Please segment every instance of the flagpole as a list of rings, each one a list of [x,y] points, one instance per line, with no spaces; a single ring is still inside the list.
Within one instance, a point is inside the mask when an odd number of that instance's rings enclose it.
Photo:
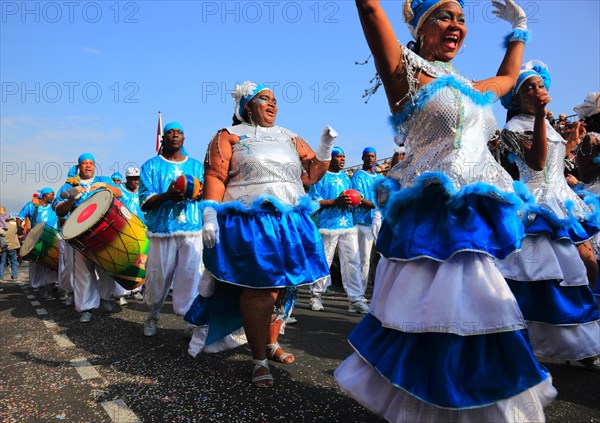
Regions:
[[[161,147],[163,136],[163,134],[162,115],[160,111],[158,111],[158,120],[156,138],[156,146],[155,148],[157,153],[159,153]]]

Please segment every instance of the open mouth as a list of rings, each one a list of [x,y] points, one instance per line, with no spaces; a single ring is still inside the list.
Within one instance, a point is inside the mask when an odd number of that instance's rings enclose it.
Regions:
[[[450,49],[456,49],[458,46],[459,41],[459,37],[456,35],[449,35],[443,38],[443,42],[444,46]]]

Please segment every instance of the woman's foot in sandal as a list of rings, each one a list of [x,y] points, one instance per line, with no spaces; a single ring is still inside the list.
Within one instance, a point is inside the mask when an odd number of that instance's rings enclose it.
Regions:
[[[273,344],[267,344],[267,357],[275,361],[287,364],[289,364],[295,361],[294,355],[290,353],[286,353],[278,343]]]
[[[252,382],[256,387],[265,388],[272,387],[274,383],[274,380],[269,367],[268,361],[266,358],[262,360],[254,359],[252,361],[253,365],[252,378]]]

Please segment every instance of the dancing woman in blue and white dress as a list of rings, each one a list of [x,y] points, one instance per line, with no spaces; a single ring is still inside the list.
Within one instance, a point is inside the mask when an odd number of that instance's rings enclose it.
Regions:
[[[507,122],[501,137],[506,148],[515,158],[521,181],[526,184],[532,195],[526,227],[527,236],[523,241],[522,249],[499,261],[498,266],[518,301],[528,325],[530,340],[534,353],[539,356],[567,360],[578,360],[589,370],[600,371],[600,365],[593,364],[600,351],[600,311],[590,287],[596,280],[598,269],[590,238],[600,231],[600,212],[597,208],[598,201],[595,197],[596,208],[594,212],[568,185],[564,176],[564,162],[567,142],[550,124],[546,118],[546,106],[549,102],[550,75],[546,66],[540,61],[531,61],[524,65],[514,88],[502,98],[502,104],[509,110],[517,114]],[[575,127],[572,136],[575,143],[583,131]]]
[[[376,247],[383,256],[377,269],[370,311],[348,338],[355,351],[334,373],[341,387],[365,406],[390,421],[459,421],[463,422],[500,421],[544,421],[543,409],[556,395],[549,373],[536,361],[524,333],[526,325],[516,301],[491,257],[503,258],[519,247],[524,231],[518,212],[523,206],[510,177],[494,160],[486,145],[497,128],[490,103],[513,88],[518,75],[527,36],[525,13],[511,0],[501,3],[494,1],[497,15],[513,24],[513,30],[506,38],[506,53],[495,77],[475,83],[459,75],[450,63],[463,43],[467,32],[461,1],[419,0],[407,1],[404,6],[405,19],[416,41],[414,51],[398,43],[391,24],[378,1],[357,0],[359,16],[393,115],[393,122],[406,146],[406,157],[392,169],[378,189],[378,201],[383,210],[384,219]]]
[[[283,315],[272,316],[276,299],[285,296],[287,289],[310,284],[328,276],[329,271],[320,235],[310,216],[313,206],[303,187],[317,182],[327,170],[336,133],[329,126],[323,132],[319,148],[314,152],[306,141],[287,129],[275,125],[278,109],[275,95],[269,87],[246,81],[231,93],[236,101],[235,114],[238,124],[220,130],[209,145],[205,162],[204,211],[203,243],[206,272],[200,285],[199,295],[186,316],[186,321],[196,326],[188,352],[195,357],[200,351],[215,352],[236,346],[242,325],[253,356],[252,384],[263,389],[274,384],[267,358],[286,363],[294,362],[293,354],[285,353],[277,341]]]

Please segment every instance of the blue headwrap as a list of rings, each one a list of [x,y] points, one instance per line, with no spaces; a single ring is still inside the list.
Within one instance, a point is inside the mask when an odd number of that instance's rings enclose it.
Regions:
[[[376,155],[376,151],[375,148],[371,147],[368,147],[364,149],[362,154],[363,156],[368,153],[372,153]]]
[[[431,11],[440,4],[452,1],[458,4],[464,9],[464,0],[405,0],[403,11],[404,19],[411,33],[416,40],[417,36],[417,33],[420,26],[429,16]]]
[[[334,157],[340,155],[345,155],[345,154],[342,148],[335,146],[337,147],[333,147],[331,154],[331,157]]]
[[[78,167],[77,165],[73,165],[69,170],[67,176],[67,178],[70,178],[76,176],[78,173]]]
[[[183,127],[177,122],[172,122],[167,124],[166,124],[163,129],[163,133],[165,133],[170,130],[173,129],[177,129],[181,130],[182,133],[184,133]]]
[[[123,181],[123,175],[118,172],[116,172],[111,175],[111,179],[117,179]]]
[[[245,121],[246,115],[244,109],[247,104],[260,92],[264,90],[273,91],[268,86],[264,85],[259,85],[253,82],[247,81],[241,85],[237,85],[231,94],[236,101],[234,112],[235,116],[241,121]]]
[[[54,190],[48,187],[45,187],[38,191],[40,199],[43,195],[50,193],[53,193],[54,191]]]
[[[95,159],[93,155],[89,153],[84,153],[80,155],[78,159],[78,163],[80,164],[84,161],[86,160],[90,160],[94,162],[95,164]]]
[[[514,102],[514,97],[516,97],[520,89],[526,80],[532,77],[536,76],[542,79],[547,90],[549,91],[551,83],[550,75],[547,67],[543,62],[536,60],[531,60],[523,65],[520,72],[515,85],[508,93],[501,98],[501,103],[506,109],[513,110],[519,109],[519,105]]]

